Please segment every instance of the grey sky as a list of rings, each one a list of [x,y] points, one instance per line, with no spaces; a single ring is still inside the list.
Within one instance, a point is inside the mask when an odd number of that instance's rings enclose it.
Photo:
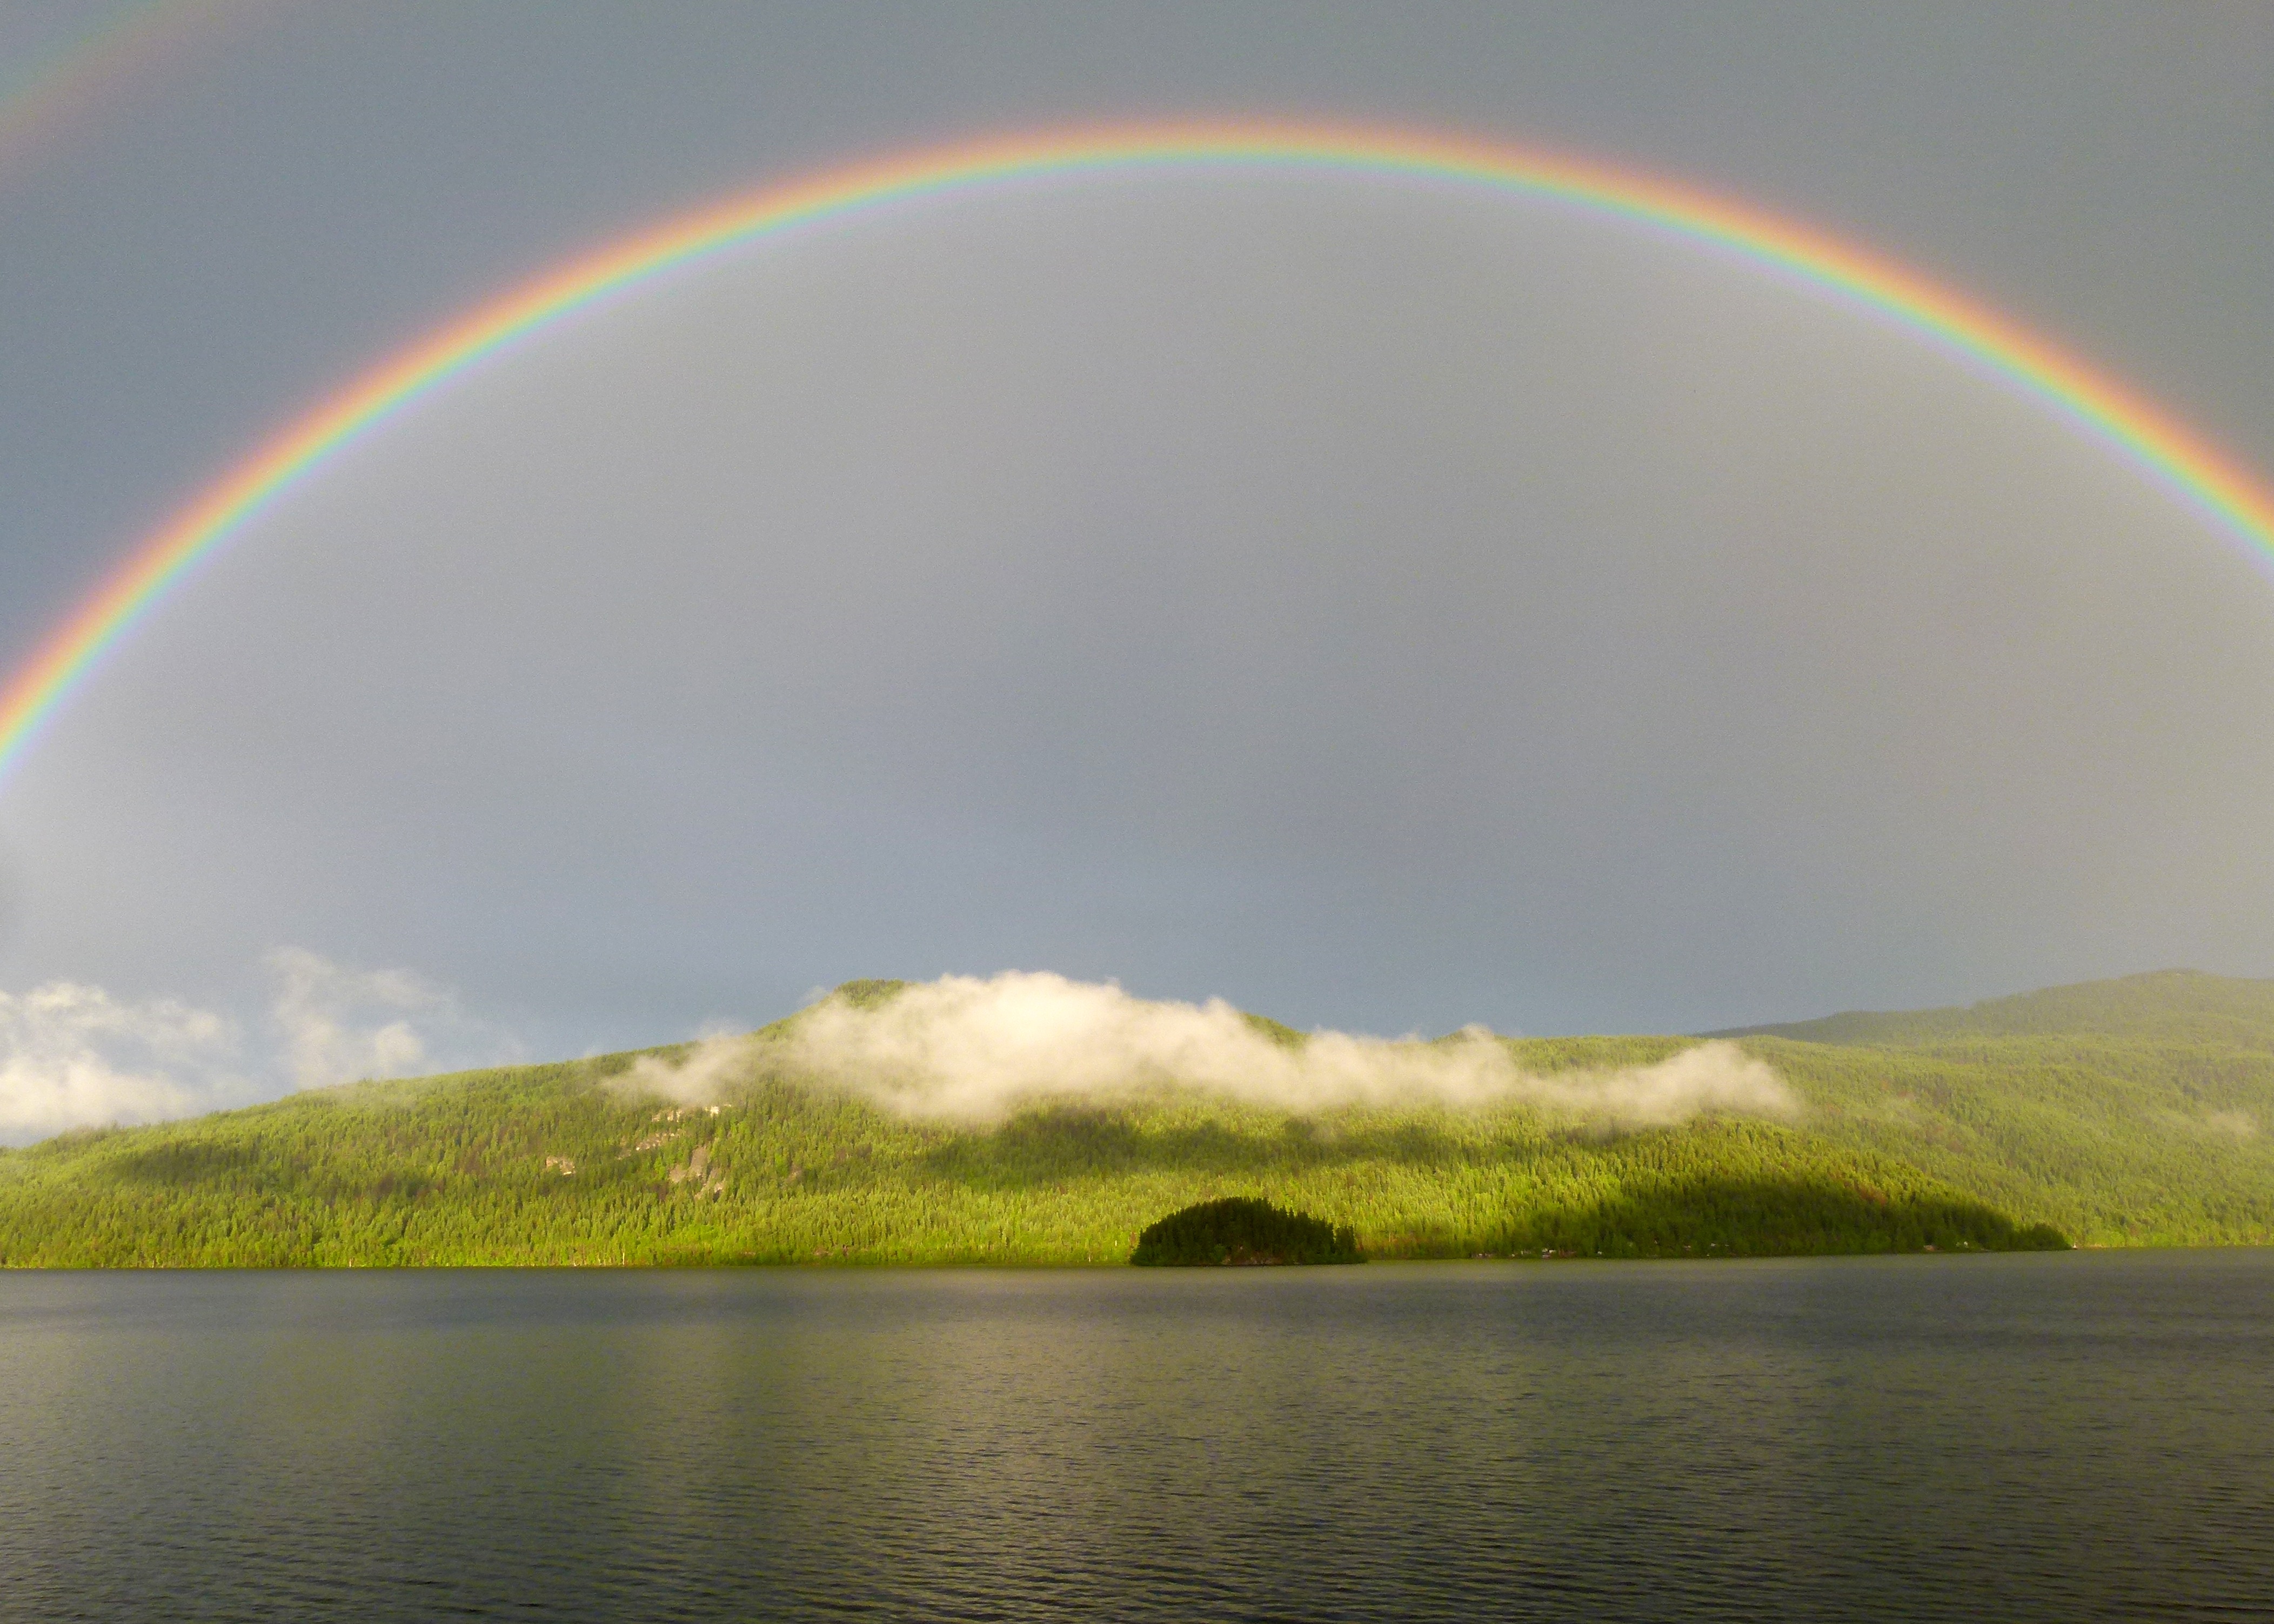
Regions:
[[[63,977],[261,1019],[265,955],[285,944],[457,989],[452,1020],[545,1053],[680,1036],[706,1019],[759,1020],[842,976],[1034,967],[1369,1030],[1663,1028],[1959,997],[2170,964],[2272,974],[2274,586],[2106,455],[1905,339],[1707,259],[1560,214],[1356,184],[1152,178],[916,209],[742,258],[558,335],[409,417],[267,517],[94,684],[0,801],[0,989]],[[1677,173],[1842,231],[1961,284],[2101,361],[2265,468],[2274,454],[2274,14],[2258,7],[431,7],[379,5],[225,12],[132,89],[0,168],[0,650],[11,658],[136,537],[303,403],[478,298],[626,228],[808,166],[979,131],[1187,111],[1317,113],[1531,138]]]

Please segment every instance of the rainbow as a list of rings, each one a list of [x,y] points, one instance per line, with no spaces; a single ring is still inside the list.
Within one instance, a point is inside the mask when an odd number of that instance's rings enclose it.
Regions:
[[[1446,185],[1516,199],[1561,203],[1731,257],[1900,327],[2029,398],[2115,453],[2263,562],[2274,561],[2274,495],[2196,432],[2086,363],[1987,307],[1862,247],[1743,203],[1634,170],[1518,147],[1391,131],[1303,124],[1204,124],[1005,138],[859,164],[747,195],[622,239],[480,305],[354,381],[254,451],[142,544],[43,641],[0,689],[0,785],[4,783],[73,692],[177,585],[324,462],[476,366],[549,327],[674,270],[754,242],[921,199],[1047,179],[1161,171],[1309,173]]]

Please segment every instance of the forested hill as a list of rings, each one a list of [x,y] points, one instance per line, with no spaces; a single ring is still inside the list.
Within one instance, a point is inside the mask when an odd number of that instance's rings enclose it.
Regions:
[[[186,1122],[74,1133],[0,1155],[0,1262],[12,1265],[582,1263],[766,1261],[1103,1263],[1126,1260],[1138,1232],[1168,1212],[1222,1196],[1256,1196],[1356,1231],[1370,1256],[1653,1256],[2010,1247],[2057,1238],[2097,1244],[2274,1243],[2274,1005],[2267,984],[2169,973],[1910,1016],[1848,1016],[1743,1036],[1805,1104],[1791,1123],[1710,1116],[1683,1126],[1619,1132],[1514,1104],[1488,1110],[1352,1108],[1304,1114],[1186,1094],[1130,1105],[1043,1104],[987,1124],[913,1119],[793,1078],[750,1076],[703,1106],[675,1104],[627,1086],[633,1056],[320,1090]],[[1670,1037],[1509,1041],[1515,1059],[1535,1072],[1652,1064],[1698,1041]]]
[[[1740,1027],[1704,1035],[1725,1037],[1776,1036],[1830,1044],[1883,1046],[1939,1045],[1984,1038],[2090,1036],[2166,1044],[2196,1044],[2274,1053],[2274,980],[2231,979],[2188,970],[2169,970],[2034,991],[1962,1006],[1892,1012],[1855,1011],[1801,1022]]]

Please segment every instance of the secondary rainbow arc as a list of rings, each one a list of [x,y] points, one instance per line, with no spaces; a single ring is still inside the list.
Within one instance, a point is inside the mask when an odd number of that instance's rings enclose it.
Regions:
[[[756,239],[918,198],[1030,179],[1175,167],[1308,169],[1443,183],[1572,204],[1722,251],[1805,283],[1916,334],[2038,402],[2120,455],[2246,549],[2263,568],[2274,564],[2274,493],[2195,431],[2086,362],[1979,303],[1860,246],[1743,203],[1627,169],[1521,147],[1378,129],[1257,124],[1174,125],[1020,137],[937,149],[837,170],[742,197],[619,241],[486,303],[367,372],[260,447],[140,544],[0,687],[0,784],[4,786],[72,695],[168,593],[270,504],[341,448],[502,349],[602,300],[678,267]]]

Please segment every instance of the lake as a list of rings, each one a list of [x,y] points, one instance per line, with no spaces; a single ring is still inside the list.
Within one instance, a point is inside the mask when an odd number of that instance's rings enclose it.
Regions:
[[[1303,1270],[477,1272],[0,1275],[0,1617],[12,1619],[1042,1619],[1217,1620],[2262,1619],[2274,1613],[2274,1251],[1676,1262],[1386,1265]]]

